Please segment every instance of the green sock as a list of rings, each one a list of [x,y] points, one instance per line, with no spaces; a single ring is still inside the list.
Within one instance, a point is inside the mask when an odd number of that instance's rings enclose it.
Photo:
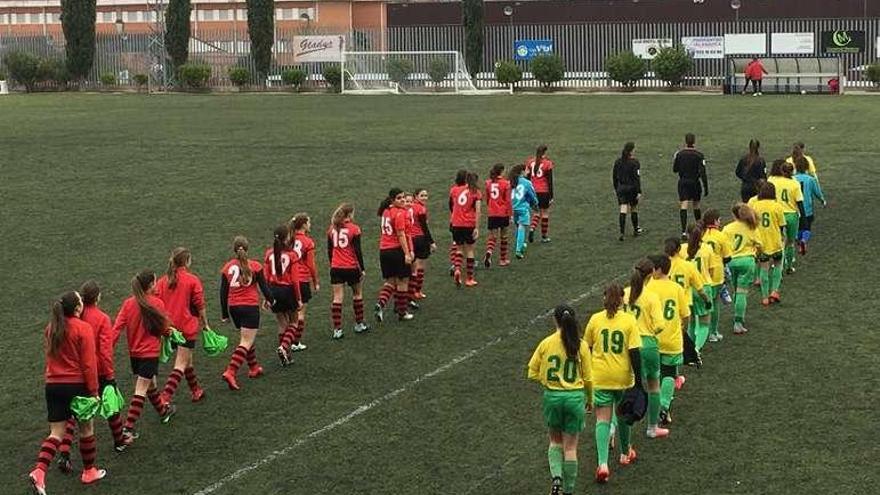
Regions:
[[[701,352],[708,338],[709,332],[709,323],[702,321],[702,317],[693,318],[695,329],[695,336],[694,341],[697,352]]]
[[[720,298],[716,298],[713,302],[713,306],[711,311],[710,328],[710,334],[717,334],[718,332],[720,316],[720,308],[721,304],[720,302]]]
[[[661,389],[660,396],[661,408],[668,411],[674,396],[675,386],[675,379],[672,377],[663,377],[661,383]]]
[[[622,454],[628,454],[630,446],[631,426],[624,423],[618,423],[617,426],[618,444],[619,452]]]
[[[563,450],[562,445],[551,444],[548,449],[547,453],[551,477],[553,478],[562,477],[563,473]]]
[[[762,267],[759,271],[761,285],[760,287],[762,299],[766,299],[769,297],[770,289],[770,279],[769,270]]]
[[[735,295],[734,300],[734,321],[739,323],[743,323],[745,317],[747,302],[747,293],[738,291]]]
[[[578,461],[576,460],[565,460],[563,464],[563,492],[569,494],[573,494],[575,489],[578,473]]]
[[[648,392],[648,426],[657,426],[659,422],[660,402],[661,402],[660,391],[656,392]]]
[[[610,433],[610,421],[597,421],[595,428],[596,443],[598,462],[599,465],[608,465],[608,460],[609,441]]]
[[[695,341],[695,319],[697,318],[692,317],[689,322],[688,325],[688,331],[687,329],[688,335],[692,341]]]
[[[787,270],[793,267],[795,260],[795,248],[792,244],[791,246],[786,246],[784,252],[784,266]]]
[[[779,291],[781,286],[781,282],[783,277],[783,271],[782,267],[777,264],[777,265],[770,269],[770,291]]]

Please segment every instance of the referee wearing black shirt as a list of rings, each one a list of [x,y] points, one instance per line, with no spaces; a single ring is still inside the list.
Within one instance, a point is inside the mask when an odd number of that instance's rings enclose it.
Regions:
[[[635,143],[629,142],[624,145],[620,158],[615,161],[612,174],[613,185],[620,208],[619,220],[620,234],[619,240],[624,241],[626,221],[626,215],[630,213],[634,236],[640,235],[643,231],[639,226],[638,215],[638,203],[641,196],[640,171],[640,163],[634,156]]]
[[[696,222],[701,219],[700,201],[705,193],[707,197],[709,192],[705,163],[705,156],[695,148],[695,135],[689,132],[685,137],[685,148],[676,153],[674,159],[673,172],[679,174],[678,190],[680,205],[680,218],[682,230],[682,237],[686,239],[687,215],[688,208],[692,208]]]

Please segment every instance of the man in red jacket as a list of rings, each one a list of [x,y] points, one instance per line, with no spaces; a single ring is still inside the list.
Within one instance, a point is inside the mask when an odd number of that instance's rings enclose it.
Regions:
[[[742,94],[745,95],[747,91],[749,82],[751,81],[753,88],[753,96],[762,96],[762,83],[763,75],[768,73],[765,69],[761,61],[756,57],[746,66],[744,73],[746,81],[743,90]]]

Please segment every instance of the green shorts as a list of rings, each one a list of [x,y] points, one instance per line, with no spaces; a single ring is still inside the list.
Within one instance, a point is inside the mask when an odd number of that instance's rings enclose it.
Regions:
[[[594,390],[593,396],[594,398],[594,407],[601,407],[612,406],[618,403],[622,400],[625,390]]]
[[[680,354],[660,354],[660,364],[667,366],[679,366],[683,364],[683,354],[679,353]]]
[[[748,256],[743,256],[741,257],[734,258],[728,263],[731,273],[731,278],[736,288],[750,288],[755,279],[755,271],[756,267],[755,258]]]
[[[543,413],[546,426],[553,431],[560,431],[572,435],[580,433],[584,429],[585,421],[585,394],[583,390],[571,391],[544,390],[543,401]]]
[[[799,228],[800,217],[799,213],[793,212],[788,213],[783,213],[786,221],[785,231],[787,244],[791,244],[796,239],[798,234]]]
[[[697,317],[709,315],[712,310],[708,308],[703,300],[696,291],[692,289],[693,294],[692,295],[693,299],[692,314]],[[707,284],[703,286],[703,290],[711,302],[715,300],[715,290],[713,286]]]
[[[642,345],[640,351],[642,370],[645,379],[659,379],[660,373],[660,357],[658,343],[656,337],[642,336]]]

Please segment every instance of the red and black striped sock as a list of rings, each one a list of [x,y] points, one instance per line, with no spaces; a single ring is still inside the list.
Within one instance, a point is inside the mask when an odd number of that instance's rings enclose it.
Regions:
[[[241,346],[237,346],[232,354],[231,359],[226,369],[231,372],[233,376],[237,373],[240,368],[244,363],[246,359],[248,351],[245,347]]]
[[[342,302],[331,302],[331,317],[333,329],[340,329],[342,326],[342,321],[343,317],[342,312]]]
[[[398,315],[402,315],[407,312],[407,308],[409,300],[408,293],[404,291],[397,290],[395,294],[395,301],[396,311]]]
[[[353,299],[353,309],[356,323],[363,323],[364,319],[364,304],[363,299]]]
[[[502,236],[500,240],[500,259],[506,261],[508,258],[508,240],[507,236]]]
[[[416,292],[417,282],[416,277],[413,273],[409,278],[407,286],[407,296],[410,301],[414,301]]]
[[[164,397],[159,393],[157,388],[151,387],[147,392],[147,397],[153,407],[160,415],[164,413],[168,403],[170,400],[170,396]]]
[[[537,228],[539,220],[539,215],[533,215],[531,219],[530,228],[530,230],[534,231]]]
[[[388,284],[383,284],[379,294],[378,303],[380,306],[385,307],[388,301],[391,297],[394,291],[394,287]]]
[[[489,235],[487,240],[486,253],[490,258],[494,252],[496,245],[496,237],[493,235]]]
[[[466,263],[466,269],[467,277],[470,281],[474,278],[475,258],[467,258]]]
[[[253,370],[260,366],[256,356],[255,347],[254,343],[248,350],[247,348],[246,357],[249,369]]]
[[[295,344],[299,344],[303,335],[305,330],[306,324],[305,320],[299,319],[294,328],[294,337],[293,341]]]
[[[286,328],[280,340],[280,346],[284,348],[285,350],[289,349],[292,343],[294,338],[295,328],[294,324],[289,324]]]
[[[417,272],[415,276],[416,282],[416,292],[421,293],[423,287],[424,281],[424,270],[420,268]]]
[[[196,373],[193,367],[187,367],[184,372],[189,387],[191,391],[195,391],[200,389]]]
[[[58,453],[62,455],[69,455],[69,454],[76,430],[76,421],[72,418],[67,420],[65,427],[65,431],[58,449]]]
[[[53,437],[48,437],[43,440],[40,448],[34,469],[38,469],[43,471],[47,471],[49,465],[54,458],[61,442],[61,440]]]
[[[97,442],[94,434],[87,437],[80,437],[79,448],[82,459],[84,471],[94,467],[94,466],[97,455]]]
[[[541,220],[541,233],[542,237],[546,238],[548,236],[549,230],[549,217],[542,217]]]
[[[454,264],[456,269],[460,270],[462,266],[463,259],[463,255],[464,254],[459,251],[457,251],[455,257],[455,262]]]
[[[458,249],[455,243],[451,243],[449,249],[448,254],[450,265],[455,265],[455,262],[457,254],[457,249]]]
[[[167,380],[162,393],[170,400],[175,394],[180,382],[183,377],[183,372],[180,370],[175,368],[169,376]],[[150,400],[152,401],[152,397]]]
[[[122,443],[123,437],[123,422],[120,414],[116,414],[108,418],[108,424],[115,443],[118,444]]]
[[[129,407],[125,424],[125,429],[133,429],[136,422],[142,414],[145,403],[145,397],[141,395],[133,395]]]

